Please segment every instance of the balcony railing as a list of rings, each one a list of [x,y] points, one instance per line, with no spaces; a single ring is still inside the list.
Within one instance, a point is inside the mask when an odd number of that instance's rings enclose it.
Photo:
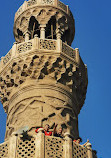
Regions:
[[[67,135],[63,138],[56,137],[52,136],[45,136],[44,133],[40,132],[38,134],[31,136],[32,135],[24,137],[21,135],[12,135],[8,142],[6,142],[0,145],[0,158],[20,158],[24,157],[31,158],[29,157],[38,158],[60,158],[69,158],[67,157],[74,158],[97,158],[93,155],[90,142],[89,145],[86,147],[84,147],[80,145],[73,142],[72,144],[72,139],[66,134]]]
[[[42,38],[35,37],[35,38],[26,42],[18,43],[20,44],[15,43],[12,48],[6,55],[6,56],[1,58],[0,68],[2,69],[5,66],[11,61],[11,59],[15,58],[19,55],[26,53],[30,53],[28,52],[36,50],[50,53],[54,51],[57,55],[57,53],[63,55],[61,56],[66,56],[67,59],[67,56],[71,60],[76,63],[79,63],[79,53],[78,49],[74,49],[65,43],[60,40],[44,39],[40,39]]]
[[[12,48],[6,55],[3,59],[3,63],[4,65],[11,59],[12,53]]]
[[[80,145],[73,142],[73,157],[76,158],[88,158],[87,150],[88,149]]]
[[[25,1],[18,10],[15,15],[15,21],[19,15],[26,10],[33,6],[38,5],[36,6],[42,5],[46,5],[44,6],[49,5],[57,7],[61,9],[65,12],[70,15],[70,12],[69,7],[60,1],[58,0],[27,0],[29,1]]]
[[[5,143],[0,144],[0,158],[8,158],[8,149],[9,143],[7,142],[3,142]]]

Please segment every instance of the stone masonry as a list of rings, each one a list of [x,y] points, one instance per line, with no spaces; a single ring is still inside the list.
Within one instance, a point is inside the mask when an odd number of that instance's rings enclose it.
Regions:
[[[18,10],[15,15],[13,32],[14,32],[15,41],[10,51],[5,55],[7,56],[1,58],[0,67],[0,96],[4,109],[7,114],[5,141],[4,143],[0,145],[0,158],[22,158],[20,157],[28,158],[32,157],[35,158],[80,158],[78,157],[85,158],[97,158],[92,153],[91,144],[89,143],[86,148],[76,144],[72,143],[72,139],[73,139],[79,136],[78,125],[78,115],[84,103],[86,95],[88,82],[87,73],[87,68],[84,64],[79,54],[79,48],[72,49],[71,44],[74,38],[75,30],[75,25],[73,16],[68,6],[57,0],[29,0],[24,2],[22,6]],[[44,136],[41,129],[36,135],[35,128],[44,127],[45,124],[49,124],[52,129],[55,122],[63,128],[64,139],[53,137]],[[26,139],[17,133],[22,127],[28,127],[28,133],[30,136]]]

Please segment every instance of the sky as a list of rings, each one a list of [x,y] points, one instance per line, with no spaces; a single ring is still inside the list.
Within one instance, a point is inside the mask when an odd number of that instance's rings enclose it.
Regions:
[[[90,140],[93,149],[97,150],[98,154],[98,158],[111,158],[111,134],[111,104],[110,106],[111,98],[111,83],[110,85],[111,77],[111,53],[110,49],[111,43],[111,0],[61,0],[66,4],[68,4],[74,16],[75,20],[75,24],[76,30],[74,42],[72,44],[72,48],[79,48],[80,54],[85,64],[87,64],[88,72],[88,88],[85,103],[79,115],[79,131],[84,143],[88,139]],[[5,0],[0,2],[0,56],[4,56],[8,52],[12,46],[14,41],[13,30],[14,15],[19,7],[23,2],[23,0]],[[5,129],[6,123],[6,114],[5,114],[1,104],[0,105],[0,143],[4,142]]]

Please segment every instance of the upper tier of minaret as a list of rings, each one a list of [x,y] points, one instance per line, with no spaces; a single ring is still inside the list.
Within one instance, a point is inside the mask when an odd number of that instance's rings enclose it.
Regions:
[[[71,45],[72,41],[73,41],[75,33],[75,28],[74,19],[70,10],[69,7],[60,1],[58,0],[27,0],[29,1],[25,1],[18,10],[15,15],[14,26],[14,35],[16,42],[21,43],[19,42],[24,42],[25,40],[34,38],[35,33],[36,34],[41,38],[52,39],[56,39],[60,37],[61,36],[62,41],[68,44],[69,45]]]
[[[78,47],[74,49],[70,46],[74,38],[75,28],[74,19],[70,10],[69,7],[58,0],[26,0],[18,10],[15,15],[14,26],[14,31],[15,41],[12,47],[4,57],[1,57],[0,64],[0,100],[7,115],[6,125],[5,142],[0,145],[0,158],[52,158],[98,158],[91,148],[91,144],[87,142],[86,146],[77,143],[79,137],[78,120],[78,116],[83,105],[86,97],[88,81],[87,68],[80,56]],[[50,133],[45,129],[46,125],[50,126]],[[46,136],[48,135],[53,135],[55,136]]]
[[[71,135],[72,138],[75,138],[79,136],[78,125],[78,115],[84,103],[86,95],[87,89],[88,80],[87,73],[87,68],[84,64],[79,54],[79,49],[70,47],[74,37],[75,31],[74,19],[68,6],[57,0],[30,0],[23,3],[23,4],[18,10],[15,15],[14,26],[14,34],[16,42],[15,41],[10,51],[5,55],[7,56],[1,58],[0,65],[0,96],[4,109],[7,114],[6,132],[5,139],[8,140],[12,134],[20,129],[25,126],[29,127],[30,134],[35,134],[35,128],[44,127],[47,123],[53,129],[55,120],[57,124],[63,128],[63,134],[67,132]]]

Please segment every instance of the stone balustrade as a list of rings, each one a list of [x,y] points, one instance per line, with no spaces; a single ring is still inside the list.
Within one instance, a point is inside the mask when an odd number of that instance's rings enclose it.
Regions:
[[[69,57],[73,62],[78,63],[79,63],[79,51],[78,49],[74,49],[65,43],[60,40],[44,39],[39,38],[36,36],[35,35],[34,39],[30,40],[26,42],[23,42],[18,44],[15,42],[12,48],[6,55],[6,56],[1,58],[0,66],[0,70],[2,70],[2,68],[8,64],[11,59],[15,58],[19,55],[25,53],[29,53],[31,51],[35,50],[48,52],[50,53],[54,51],[56,53],[58,53],[62,55],[63,56]]]
[[[11,59],[12,53],[12,48],[6,55],[3,59],[3,63],[4,65]]]
[[[18,10],[15,15],[15,21],[19,15],[26,10],[35,5],[41,6],[39,5],[46,5],[44,6],[49,5],[57,7],[61,9],[69,15],[70,15],[70,12],[69,7],[60,1],[58,0],[27,0],[29,1],[25,1]]]
[[[77,144],[73,142],[73,151],[72,149],[73,153],[73,157],[76,158],[81,158],[79,157],[84,158],[88,158],[87,148],[82,146],[78,144],[77,146]]]
[[[91,146],[90,142],[86,147],[84,147],[82,146],[73,142],[72,144],[72,139],[66,133],[65,136],[63,139],[58,137],[50,136],[45,136],[43,132],[42,134],[42,131],[39,131],[39,133],[35,135],[31,136],[32,135],[23,137],[22,135],[17,135],[19,136],[12,135],[8,142],[6,142],[0,145],[0,157],[3,158],[21,158],[25,157],[30,158],[30,157],[37,158],[51,158],[49,157],[56,158],[79,158],[77,157],[86,158],[96,158],[95,156],[93,157]]]
[[[0,158],[8,158],[8,152],[9,142],[5,142],[1,144],[0,145]]]

